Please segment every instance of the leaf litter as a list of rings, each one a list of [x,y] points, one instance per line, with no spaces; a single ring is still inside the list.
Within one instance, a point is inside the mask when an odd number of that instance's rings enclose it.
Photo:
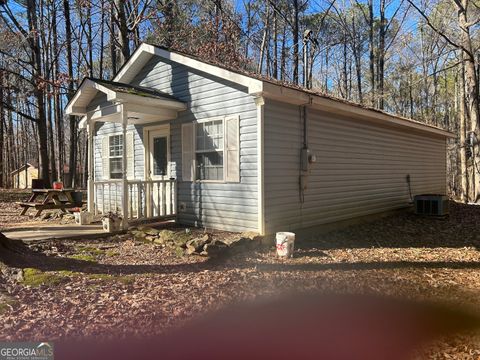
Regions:
[[[63,269],[49,269],[47,265],[31,266],[41,272],[56,274],[62,281],[32,286],[5,278],[0,284],[2,292],[8,295],[9,305],[2,307],[1,337],[5,340],[32,340],[92,337],[107,338],[134,336],[155,336],[164,333],[206,313],[223,308],[233,303],[294,292],[331,291],[342,293],[378,294],[410,299],[443,301],[452,305],[480,308],[480,234],[477,229],[480,218],[480,207],[451,203],[451,215],[444,219],[425,218],[406,213],[327,233],[299,237],[294,257],[290,259],[277,259],[274,247],[245,249],[220,259],[212,259],[207,256],[185,255],[180,256],[166,247],[150,241],[140,241],[131,234],[112,236],[94,240],[58,240],[31,245],[34,250],[51,258],[62,259],[65,265]],[[479,337],[475,334],[443,339],[425,350],[422,358],[439,359],[478,359],[480,355]],[[238,234],[211,231],[207,233],[213,239],[227,241]],[[206,233],[202,230],[190,229],[192,238],[201,237]],[[167,230],[183,236],[185,228],[173,227]],[[75,255],[88,256],[89,262],[71,258]]]

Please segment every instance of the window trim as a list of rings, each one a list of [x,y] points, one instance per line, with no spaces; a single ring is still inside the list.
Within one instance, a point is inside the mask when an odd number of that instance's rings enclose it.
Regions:
[[[111,137],[117,136],[121,136],[122,138],[122,152],[123,152],[123,148],[125,145],[125,140],[123,137],[123,133],[119,132],[114,132],[116,133],[108,134],[108,151],[109,171],[109,175],[108,179],[111,180],[120,180],[124,177],[118,178],[112,178],[111,175],[112,174],[111,169],[110,159],[114,158],[118,158],[123,159],[123,154],[119,156],[111,156],[110,153],[110,141]],[[124,164],[122,160],[122,174],[127,169],[123,169]]]
[[[194,126],[194,140],[193,138],[194,146],[194,157],[193,159],[195,171],[195,178],[193,181],[197,183],[226,183],[225,170],[225,165],[226,167],[225,160],[226,151],[225,140],[225,120],[227,116],[218,116],[214,117],[196,120],[193,122]],[[223,137],[222,150],[217,152],[221,152],[223,157],[222,175],[222,179],[220,180],[197,179],[197,153],[201,153],[212,152],[212,151],[197,151],[196,145],[197,145],[196,139],[197,125],[202,123],[211,122],[214,121],[221,121],[222,123]]]

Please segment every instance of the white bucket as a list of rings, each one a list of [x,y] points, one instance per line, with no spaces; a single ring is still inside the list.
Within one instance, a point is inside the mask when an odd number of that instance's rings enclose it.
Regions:
[[[277,255],[280,257],[292,257],[293,255],[294,248],[295,234],[290,232],[277,232],[276,235],[276,243]]]

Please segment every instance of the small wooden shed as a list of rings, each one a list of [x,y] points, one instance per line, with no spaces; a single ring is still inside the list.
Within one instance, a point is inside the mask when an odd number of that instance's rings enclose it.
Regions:
[[[36,166],[29,163],[26,163],[19,168],[11,172],[12,182],[12,187],[16,189],[26,189],[32,187],[32,179],[38,179],[38,169]]]

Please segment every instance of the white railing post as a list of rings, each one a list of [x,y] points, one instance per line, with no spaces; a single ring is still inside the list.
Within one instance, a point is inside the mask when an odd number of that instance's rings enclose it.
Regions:
[[[128,200],[129,195],[127,175],[127,147],[126,140],[127,134],[128,114],[124,104],[121,104],[121,116],[122,120],[123,140],[123,147],[122,145],[123,150],[122,157],[123,168],[122,191],[123,189],[122,204],[123,222],[122,226],[124,230],[128,228]]]
[[[94,123],[91,122],[90,115],[87,114],[87,126],[88,140],[87,138],[88,144],[88,170],[87,193],[87,208],[88,212],[93,213],[95,204],[94,201],[94,190],[95,192],[94,185],[94,148],[93,144],[94,128]],[[73,173],[73,171],[70,172]]]
[[[145,197],[146,217],[152,217],[153,212],[152,209],[152,203],[151,199],[152,189],[152,184],[147,180],[145,184],[146,186]]]
[[[139,180],[127,181],[123,180],[118,180],[98,181],[94,182],[95,191],[101,193],[102,201],[98,203],[98,210],[105,214],[108,202],[108,211],[113,211],[118,210],[118,200],[121,196],[122,204],[122,209],[127,227],[129,220],[169,217],[173,216],[177,214],[177,183],[175,179],[163,180]],[[127,209],[123,208],[126,204]]]

